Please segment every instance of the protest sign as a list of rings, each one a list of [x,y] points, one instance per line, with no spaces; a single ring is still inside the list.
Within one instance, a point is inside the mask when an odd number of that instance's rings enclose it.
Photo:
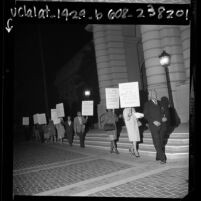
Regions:
[[[63,103],[58,103],[60,104],[56,104],[57,117],[65,117],[64,108],[64,107]]]
[[[119,108],[119,89],[117,88],[107,88],[105,89],[106,95],[106,108],[109,109],[115,109]]]
[[[22,120],[22,124],[25,125],[29,125],[29,117],[23,117]]]
[[[139,107],[140,105],[139,93],[139,89],[138,82],[131,82],[127,83],[120,83],[119,86],[119,90],[120,102],[121,108],[130,107]]]
[[[34,114],[33,116],[34,124],[40,123],[39,122],[39,120],[38,115],[40,114]]]
[[[60,122],[60,120],[57,115],[57,110],[55,109],[51,109],[51,119],[54,123],[55,124],[61,123]]]
[[[85,116],[93,116],[93,101],[82,101],[82,115]]]
[[[47,124],[46,115],[45,113],[41,113],[43,114],[38,114],[38,123],[41,124]]]

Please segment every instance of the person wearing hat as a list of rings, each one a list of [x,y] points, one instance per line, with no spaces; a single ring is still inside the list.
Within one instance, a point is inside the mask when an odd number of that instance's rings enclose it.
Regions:
[[[161,108],[158,101],[157,100],[157,94],[156,90],[149,90],[149,92],[148,96],[149,100],[145,103],[144,108],[144,116],[145,118],[148,122],[152,137],[154,146],[156,150],[156,160],[160,160],[161,165],[166,163],[166,158],[165,153],[163,149],[163,143],[160,136],[161,134],[161,125],[164,120],[166,120],[163,116],[161,110]]]

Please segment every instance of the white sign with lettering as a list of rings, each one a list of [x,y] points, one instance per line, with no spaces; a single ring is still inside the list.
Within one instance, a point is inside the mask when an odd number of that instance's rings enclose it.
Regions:
[[[93,101],[82,101],[82,115],[85,116],[93,116],[93,111],[94,105],[93,107],[94,103]]]
[[[138,82],[131,82],[127,83],[120,83],[119,86],[119,90],[120,102],[121,108],[130,107],[138,107],[140,106],[139,91],[139,87]]]
[[[39,125],[40,124],[47,124],[46,115],[45,113],[41,113],[43,114],[38,114]]]
[[[25,125],[29,125],[29,117],[23,117],[22,120],[22,124]]]
[[[63,103],[58,103],[60,104],[56,104],[57,117],[65,117],[64,108],[64,107]]]
[[[38,115],[40,114],[34,114],[33,116],[34,124],[35,124],[39,123],[39,119]]]
[[[105,89],[106,97],[106,108],[109,109],[115,109],[119,108],[119,89],[117,88],[107,88]]]
[[[51,119],[54,123],[55,124],[61,123],[60,122],[60,120],[57,115],[57,110],[55,109],[51,109]]]

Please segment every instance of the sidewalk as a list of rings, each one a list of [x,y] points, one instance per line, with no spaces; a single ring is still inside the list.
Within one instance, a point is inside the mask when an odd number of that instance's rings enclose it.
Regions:
[[[162,165],[153,158],[143,156],[139,158],[134,158],[127,153],[111,154],[107,151],[87,147],[83,148],[76,146],[71,147],[67,144],[42,144],[34,142],[24,142],[17,144],[14,148],[13,190],[15,195],[34,195],[41,196],[45,195],[52,196],[78,196],[121,197],[146,197],[169,198],[184,198],[188,193],[188,161],[180,160],[168,160],[167,163]]]

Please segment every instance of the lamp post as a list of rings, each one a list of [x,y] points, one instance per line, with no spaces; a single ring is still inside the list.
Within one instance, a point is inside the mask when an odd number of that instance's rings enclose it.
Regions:
[[[84,91],[84,94],[87,99],[90,97],[91,93],[91,91],[87,89],[87,90]]]
[[[170,82],[169,71],[168,67],[170,64],[170,56],[171,58],[170,54],[169,54],[165,51],[163,49],[163,51],[159,56],[161,67],[162,65],[165,69],[167,83],[168,93],[169,98],[170,106],[174,108],[174,104],[173,99],[171,86]]]

